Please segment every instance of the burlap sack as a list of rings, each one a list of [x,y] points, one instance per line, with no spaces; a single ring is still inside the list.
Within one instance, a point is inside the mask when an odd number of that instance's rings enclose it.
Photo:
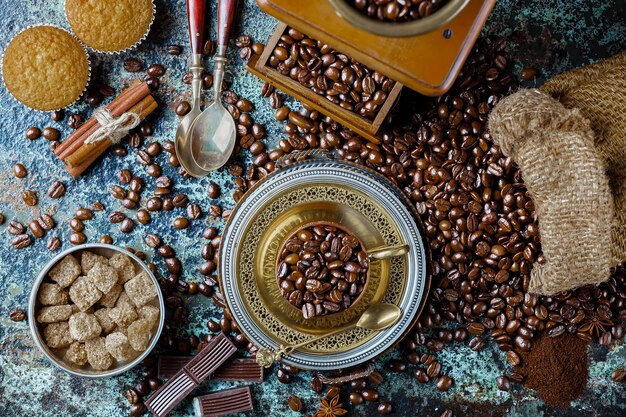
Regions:
[[[490,115],[489,126],[495,143],[520,166],[524,180],[535,204],[545,262],[541,264],[535,263],[531,275],[530,291],[544,294],[553,294],[587,284],[602,282],[609,277],[611,267],[626,259],[626,134],[626,52],[591,66],[563,74],[551,80],[540,90],[522,90],[501,101]]]

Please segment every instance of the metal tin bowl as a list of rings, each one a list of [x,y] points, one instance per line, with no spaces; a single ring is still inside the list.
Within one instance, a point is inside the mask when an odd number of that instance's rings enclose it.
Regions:
[[[40,350],[55,366],[72,375],[94,379],[114,376],[122,373],[134,367],[142,361],[155,348],[164,326],[165,314],[164,298],[156,278],[144,263],[138,257],[124,249],[113,245],[95,243],[75,246],[60,253],[47,263],[38,275],[33,285],[30,296],[28,313],[30,330],[36,345]],[[36,312],[40,306],[37,297],[41,284],[47,277],[50,270],[65,256],[82,250],[89,250],[97,254],[109,257],[118,252],[125,254],[130,258],[136,267],[146,272],[154,284],[157,290],[157,300],[160,316],[156,329],[153,333],[152,339],[148,348],[136,358],[129,362],[116,362],[120,365],[104,371],[95,371],[83,368],[67,363],[45,344],[42,333],[42,326],[36,320]]]
[[[345,0],[328,0],[335,9],[338,15],[361,30],[382,36],[391,37],[406,37],[417,36],[437,30],[450,22],[466,7],[470,0],[451,0],[444,6],[429,16],[409,22],[384,22],[364,15],[351,5]]]
[[[374,358],[392,348],[410,331],[424,306],[430,283],[429,254],[419,218],[400,190],[380,174],[363,166],[343,161],[309,160],[291,165],[266,177],[253,186],[234,209],[225,227],[220,248],[220,286],[227,305],[243,335],[258,347],[276,351],[280,345],[295,344],[355,322],[369,305],[381,302],[393,302],[403,310],[403,316],[394,326],[379,332],[354,329],[304,347],[282,358],[283,362],[303,369],[334,370],[356,366]],[[331,318],[319,316],[305,320],[300,311],[295,311],[282,296],[275,277],[277,252],[286,236],[298,226],[316,221],[328,221],[341,224],[361,241],[366,248],[387,245],[407,244],[411,247],[407,255],[371,263],[368,284],[360,300]]]

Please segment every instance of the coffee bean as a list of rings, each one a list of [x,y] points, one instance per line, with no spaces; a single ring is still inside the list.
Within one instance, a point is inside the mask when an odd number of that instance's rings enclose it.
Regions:
[[[16,220],[12,220],[9,224],[7,228],[7,230],[10,234],[15,235],[19,235],[24,233],[25,229],[24,225],[19,222]]]
[[[61,240],[57,237],[51,237],[47,242],[47,249],[52,252],[54,252],[58,250],[61,246]]]
[[[126,190],[120,186],[114,185],[109,190],[109,192],[113,198],[122,200],[122,199],[126,198],[127,194]]]
[[[211,199],[215,199],[219,198],[221,191],[219,186],[215,183],[214,182],[210,182],[208,187],[207,190],[208,195]]]
[[[127,217],[121,222],[120,227],[120,231],[123,233],[129,233],[133,231],[135,227],[135,224],[133,220]]]
[[[83,119],[80,115],[72,113],[73,114],[70,114],[67,121],[67,125],[71,128],[74,129],[78,129],[83,123]]]
[[[137,132],[133,132],[131,133],[130,133],[127,140],[128,140],[128,145],[133,148],[137,148],[141,145],[142,139],[141,135]]]
[[[35,127],[30,127],[24,132],[25,137],[31,140],[38,139],[41,135],[41,130]]]
[[[406,364],[403,362],[399,360],[391,360],[388,365],[388,369],[392,372],[404,372],[406,368]]]
[[[196,204],[191,204],[187,206],[187,216],[191,219],[196,219],[200,218],[202,214],[200,206]]]
[[[90,106],[95,107],[96,107],[103,101],[104,97],[104,95],[98,90],[94,90],[92,89],[88,91],[86,96],[86,100]]]
[[[14,165],[13,170],[14,176],[17,178],[23,178],[27,176],[28,172],[26,168],[23,164],[19,163],[18,163]]]
[[[93,218],[93,213],[90,209],[81,207],[77,209],[75,213],[75,217],[81,220],[89,220]]]
[[[301,410],[303,405],[301,399],[295,395],[291,394],[287,399],[287,403],[290,409],[297,412]]]
[[[497,378],[496,382],[497,388],[501,390],[502,391],[509,391],[510,387],[510,385],[509,378],[505,376],[501,376]]]
[[[82,232],[74,232],[70,235],[69,239],[70,243],[74,245],[77,245],[85,243],[87,239],[85,234]]]
[[[146,173],[153,178],[160,177],[162,173],[161,167],[159,165],[152,163],[153,164],[149,164],[146,168]]]
[[[100,243],[105,244],[112,244],[113,242],[113,240],[111,236],[107,235],[103,235],[100,239]]]
[[[153,234],[150,234],[146,236],[145,241],[148,246],[152,248],[157,248],[162,245],[161,244],[161,240],[157,235]]]
[[[438,391],[442,392],[447,390],[453,383],[453,379],[450,377],[446,375],[441,375],[437,380],[435,384]]]
[[[26,317],[26,312],[25,314],[24,310],[19,309],[15,309],[10,312],[9,317],[11,321],[15,322],[19,322],[23,321]]]
[[[149,76],[155,77],[159,77],[165,74],[165,69],[162,65],[158,64],[152,64],[147,68],[147,72]]]
[[[45,231],[41,226],[36,220],[32,220],[28,223],[28,227],[33,235],[37,238],[41,238],[45,235]]]
[[[26,190],[22,192],[21,196],[24,203],[28,206],[33,206],[37,205],[38,201],[37,195],[35,191],[31,190]]]
[[[357,392],[353,392],[349,394],[349,400],[352,405],[358,405],[362,404],[364,400],[363,399],[362,395]]]
[[[23,249],[31,245],[33,241],[32,237],[30,235],[24,234],[19,234],[13,238],[12,243],[13,248],[18,249]]]
[[[377,409],[378,414],[384,415],[388,415],[392,413],[393,409],[393,407],[391,403],[387,402],[382,402],[378,404]]]
[[[367,388],[369,389],[364,389],[361,393],[362,396],[364,400],[369,402],[373,402],[377,401],[379,397],[379,393],[376,390]]]
[[[527,67],[521,71],[521,79],[525,81],[528,81],[533,80],[537,77],[538,73],[537,68]]]
[[[142,62],[139,60],[135,58],[129,58],[125,60],[124,59],[123,65],[124,69],[129,72],[137,72],[141,70],[143,66]]]
[[[85,227],[83,221],[74,217],[70,222],[70,226],[74,232],[82,232]],[[121,214],[123,213],[119,213],[117,214]]]
[[[169,45],[168,47],[167,45],[167,50],[168,54],[175,56],[177,56],[181,54],[182,52],[182,48],[178,45]]]
[[[184,229],[190,226],[188,225],[190,224],[188,219],[183,217],[177,217],[173,222],[173,224],[174,228],[179,229]]]
[[[134,404],[133,404],[130,409],[130,415],[134,417],[138,417],[144,414],[148,411],[146,407],[143,403],[139,402]]]
[[[50,113],[51,117],[51,120],[57,122],[62,121],[64,117],[64,112],[61,108],[61,110],[55,110]]]
[[[176,107],[175,112],[178,116],[185,116],[191,109],[191,105],[186,101],[180,101]]]
[[[123,184],[128,184],[130,181],[132,177],[130,170],[126,169],[122,169],[118,174],[118,180]]]
[[[150,90],[150,91],[154,91],[158,89],[160,82],[158,78],[154,76],[147,76],[144,81]]]
[[[148,211],[144,209],[141,209],[137,211],[136,216],[138,222],[144,225],[150,223],[151,219],[151,217]]]
[[[215,50],[215,45],[213,41],[211,40],[207,40],[204,44],[202,53],[205,55],[213,55],[213,54]]]
[[[626,370],[625,372],[622,368],[618,368],[612,373],[611,378],[612,382],[621,382],[626,381]]]
[[[103,211],[105,208],[103,204],[101,202],[97,201],[93,203],[92,202],[91,209],[93,211]]]
[[[57,199],[62,197],[65,193],[66,189],[64,184],[60,181],[56,181],[52,184],[51,184],[49,188],[48,187],[47,195],[51,198]]]

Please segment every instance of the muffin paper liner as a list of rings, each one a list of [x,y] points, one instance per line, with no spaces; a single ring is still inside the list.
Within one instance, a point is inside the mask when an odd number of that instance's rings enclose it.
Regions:
[[[80,95],[72,102],[63,107],[50,110],[42,110],[33,108],[23,103],[16,98],[6,85],[4,78],[3,66],[4,60],[4,51],[0,58],[0,76],[6,90],[8,91],[11,98],[25,107],[38,112],[49,112],[63,109],[75,103],[84,96],[91,81],[91,62],[87,48],[81,40],[76,37],[74,33],[57,25],[44,23],[39,23],[41,24],[30,25],[23,28],[14,35],[5,46],[4,50],[5,51],[9,44],[20,34],[30,29],[38,27],[51,27],[59,29],[67,33],[77,40],[84,52],[87,60],[88,68],[87,79],[84,87]]]
[[[75,34],[71,26],[67,17],[66,0],[64,0],[64,14],[69,27],[71,32],[81,43],[84,47],[93,52],[97,54],[106,55],[111,55],[116,56],[135,49],[146,39],[154,22],[156,15],[156,8],[155,1],[151,0],[152,8],[152,18],[145,32],[141,38],[134,44],[124,49],[116,51],[105,51],[94,48],[87,45]]]

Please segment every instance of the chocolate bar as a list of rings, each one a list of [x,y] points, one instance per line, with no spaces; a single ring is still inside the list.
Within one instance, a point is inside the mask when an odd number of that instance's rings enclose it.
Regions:
[[[169,380],[154,393],[145,403],[146,407],[157,417],[161,417],[166,415],[195,388],[199,385],[213,373],[229,358],[235,353],[236,347],[233,343],[224,333],[217,334],[217,336],[210,340],[206,347],[195,356]]]
[[[254,358],[235,358],[229,360],[219,367],[210,378],[215,380],[228,381],[262,382],[264,378],[263,367],[257,364]],[[174,376],[193,356],[160,356],[158,362],[158,377],[168,379]]]
[[[195,397],[193,401],[194,410],[197,417],[215,417],[240,412],[250,411],[254,409],[252,399],[251,391],[249,386],[236,388],[219,391],[198,397]]]

